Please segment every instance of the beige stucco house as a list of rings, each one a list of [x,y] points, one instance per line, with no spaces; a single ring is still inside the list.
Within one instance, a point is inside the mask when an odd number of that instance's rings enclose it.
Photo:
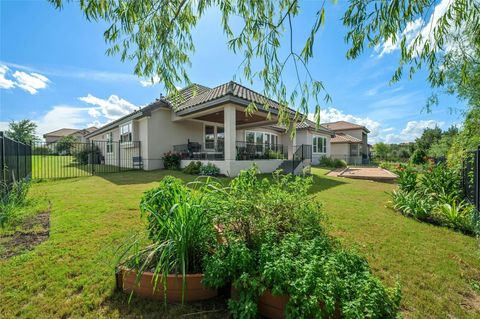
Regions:
[[[330,140],[335,135],[332,131],[322,126],[317,127],[314,123],[308,120],[297,124],[295,138],[285,128],[277,125],[279,104],[258,93],[235,82],[229,82],[212,88],[194,84],[181,90],[176,98],[161,98],[145,107],[102,127],[86,136],[91,141],[111,141],[110,145],[103,142],[98,143],[106,164],[129,163],[130,158],[115,158],[132,152],[118,152],[115,148],[135,148],[135,152],[141,158],[143,169],[148,170],[163,168],[162,156],[168,152],[176,152],[181,154],[182,158],[181,166],[184,167],[194,160],[213,163],[219,168],[222,174],[234,176],[244,169],[248,169],[255,163],[262,172],[271,172],[281,168],[298,172],[311,163],[317,163],[322,156],[330,156]],[[255,103],[257,110],[248,116],[244,110],[250,103]]]
[[[47,133],[46,132],[43,136],[47,145],[51,144],[56,142],[62,138],[68,136],[73,136],[77,142],[86,142],[86,140],[85,136],[93,132],[98,128],[95,127],[91,127],[84,129],[80,129],[64,128]]]
[[[325,123],[321,124],[335,133],[335,137],[331,139],[331,158],[345,160],[349,164],[357,165],[362,164],[367,164],[369,160],[368,133],[371,132],[364,126],[344,121],[336,121],[338,122]]]

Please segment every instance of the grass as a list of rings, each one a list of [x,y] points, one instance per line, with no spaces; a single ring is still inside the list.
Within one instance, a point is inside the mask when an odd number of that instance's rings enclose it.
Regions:
[[[37,179],[55,179],[88,176],[92,175],[92,172],[99,173],[109,173],[118,172],[118,166],[101,164],[80,164],[76,163],[75,157],[68,155],[32,155],[32,178]]]
[[[146,301],[135,298],[128,304],[128,296],[115,291],[114,269],[116,248],[131,234],[144,228],[139,218],[139,202],[142,192],[156,185],[168,173],[192,182],[195,177],[177,172],[157,171],[152,172],[135,172],[49,181],[35,184],[31,191],[31,197],[47,197],[52,204],[50,238],[30,252],[0,262],[0,289],[2,296],[0,311],[4,317],[39,318],[59,317],[111,318],[130,317],[175,318],[186,313],[201,312],[205,309],[218,308],[222,304],[196,305],[183,308],[174,305],[165,310],[161,302]],[[313,168],[315,184],[311,194],[322,199],[329,217],[331,233],[346,246],[354,248],[367,258],[375,274],[389,285],[400,282],[403,294],[402,308],[405,318],[477,318],[480,305],[480,292],[474,289],[480,282],[480,265],[478,245],[475,239],[445,228],[437,227],[407,218],[384,206],[389,198],[388,193],[395,185],[323,176],[327,170]],[[198,317],[221,318],[226,316],[225,312],[204,313]]]

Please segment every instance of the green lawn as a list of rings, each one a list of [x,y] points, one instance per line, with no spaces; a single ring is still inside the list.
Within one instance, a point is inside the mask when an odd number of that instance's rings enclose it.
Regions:
[[[37,179],[53,179],[89,176],[93,173],[97,174],[118,172],[119,166],[99,164],[78,164],[76,161],[74,156],[64,155],[32,155],[32,178]],[[125,170],[127,168],[121,168]]]
[[[162,303],[139,300],[134,297],[129,305],[128,297],[115,291],[114,269],[116,248],[132,233],[144,229],[139,217],[138,202],[143,191],[152,187],[165,175],[172,174],[190,181],[195,177],[176,172],[157,171],[153,172],[126,172],[119,174],[58,180],[34,184],[31,193],[32,198],[47,197],[52,204],[50,238],[30,252],[7,260],[0,261],[0,314],[5,317],[42,318],[60,317],[113,318],[128,317],[175,318],[185,313],[199,312],[221,306],[221,304],[196,305],[185,308],[175,307],[163,308]],[[385,207],[392,185],[359,180],[351,180],[324,176],[325,170],[313,168],[315,184],[311,194],[322,199],[329,218],[330,232],[342,241],[345,246],[354,247],[369,260],[374,272],[390,286],[397,280],[401,283],[403,295],[402,307],[405,318],[476,318],[480,312],[480,292],[471,288],[480,282],[480,261],[476,239],[446,229],[418,222],[404,217]],[[227,316],[224,312],[208,312],[199,317],[218,318]]]

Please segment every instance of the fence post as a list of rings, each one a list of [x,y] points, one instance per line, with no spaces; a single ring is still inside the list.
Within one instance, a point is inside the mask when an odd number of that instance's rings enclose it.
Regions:
[[[18,180],[20,175],[19,172],[20,174],[19,170],[20,172],[19,163],[19,156],[20,158],[19,154],[20,150],[19,146],[20,144],[17,140],[16,147],[16,168],[17,174],[17,178]]]
[[[480,145],[479,145],[476,152],[475,175],[475,202],[477,211],[480,212]]]
[[[1,172],[2,180],[6,182],[6,178],[5,161],[5,148],[4,137],[4,133],[2,132],[0,132],[0,136],[2,145],[1,148],[2,152],[0,155]]]
[[[91,166],[91,172],[92,176],[93,176],[95,172],[94,171],[94,142],[92,139],[91,144],[91,152],[90,156]]]
[[[119,140],[118,143],[118,155],[117,153],[118,157],[118,172],[122,171],[121,170],[121,152],[120,148],[121,140]]]

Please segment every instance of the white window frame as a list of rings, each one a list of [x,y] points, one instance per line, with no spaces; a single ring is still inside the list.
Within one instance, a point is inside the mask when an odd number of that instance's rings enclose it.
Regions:
[[[207,148],[206,145],[207,145],[205,139],[206,136],[205,131],[206,126],[210,126],[214,127],[214,147],[217,145],[218,141],[218,128],[224,128],[224,125],[220,125],[211,123],[203,123],[203,139],[204,149],[207,150],[211,150],[211,151],[215,150],[215,148]],[[225,129],[223,133],[224,135],[224,140],[225,138]]]
[[[326,154],[327,152],[327,139],[325,136],[321,136],[315,135],[312,138],[312,150],[314,154]],[[323,140],[322,141],[320,145],[318,142],[315,142],[319,140]],[[320,146],[320,151],[319,149]]]
[[[133,122],[129,121],[131,122],[124,123],[119,126],[120,136],[120,141],[122,144],[125,143],[129,143],[133,142]],[[129,137],[128,141],[127,139],[126,141],[124,138],[125,135]],[[126,126],[128,130],[124,131],[124,129]]]
[[[247,142],[247,134],[249,133],[253,133],[254,135],[254,142],[253,142],[256,148],[256,153],[261,154],[265,152],[265,147],[267,144],[270,145],[278,145],[278,141],[279,137],[278,134],[273,133],[265,131],[249,130],[245,130],[244,135],[244,139],[246,144]],[[261,147],[258,146],[261,145],[257,143],[257,134],[262,134],[262,140]],[[275,143],[269,143],[269,138],[271,142],[272,138],[273,139]]]
[[[106,153],[113,153],[113,132],[109,132],[105,134],[104,133],[104,137],[106,141]]]

